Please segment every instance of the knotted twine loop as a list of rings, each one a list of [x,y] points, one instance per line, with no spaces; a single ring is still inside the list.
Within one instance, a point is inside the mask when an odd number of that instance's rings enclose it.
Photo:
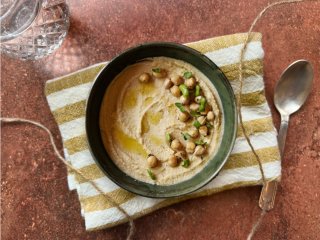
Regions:
[[[262,178],[263,184],[265,184],[266,180],[262,165],[261,159],[255,150],[251,142],[244,126],[242,117],[241,108],[242,106],[241,101],[242,97],[243,77],[243,60],[245,52],[246,52],[248,43],[251,41],[250,36],[254,27],[257,23],[268,10],[278,5],[294,3],[309,1],[320,1],[318,0],[285,0],[276,2],[270,4],[262,10],[254,20],[250,27],[244,42],[240,53],[239,72],[239,80],[240,84],[239,93],[237,99],[237,110],[239,118],[240,125],[242,129],[244,136],[252,151],[258,163]],[[31,120],[20,118],[8,118],[0,118],[0,121],[6,123],[27,123],[35,126],[44,130],[48,133],[50,140],[52,146],[56,155],[65,165],[78,174],[87,181],[100,193],[115,207],[122,213],[129,222],[129,231],[126,239],[131,240],[135,232],[135,227],[133,219],[127,212],[108,195],[99,188],[96,183],[87,178],[82,172],[75,168],[60,154],[56,145],[54,141],[54,137],[49,129],[40,123]],[[246,240],[251,240],[261,223],[267,211],[263,210],[262,211],[257,221],[253,226]]]

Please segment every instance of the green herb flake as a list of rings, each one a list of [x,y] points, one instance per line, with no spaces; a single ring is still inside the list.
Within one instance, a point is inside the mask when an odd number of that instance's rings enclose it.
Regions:
[[[176,107],[182,112],[186,112],[186,111],[183,105],[182,104],[177,102],[176,104],[175,102]]]
[[[191,72],[187,71],[186,73],[185,71],[183,77],[186,79],[188,79],[192,77],[193,75]]]
[[[184,140],[189,140],[191,138],[190,134],[181,132],[182,136],[183,136]]]
[[[211,123],[207,122],[206,123],[207,128],[212,129],[213,127],[213,125]]]
[[[149,177],[153,180],[157,179],[156,178],[156,177],[153,172],[149,169],[147,170]]]
[[[160,73],[161,71],[161,69],[159,68],[153,68],[152,71],[156,73]]]
[[[197,112],[193,110],[192,111],[191,109],[190,114],[192,117],[198,117],[202,115]]]
[[[206,145],[207,143],[208,142],[204,142],[203,139],[201,139],[194,142],[196,143],[194,144],[199,145]]]
[[[165,138],[166,136],[166,141],[169,142],[171,142],[172,141],[170,133],[166,133]]]
[[[184,159],[186,160],[183,160],[181,167],[182,165],[182,167],[187,168],[190,166],[190,160],[188,159]]]
[[[189,97],[189,91],[186,85],[185,84],[181,84],[180,86],[179,84],[179,88],[182,93],[183,96],[187,98]]]
[[[198,83],[195,88],[195,94],[196,98],[198,96],[200,96],[200,87]]]
[[[200,128],[201,125],[199,121],[197,120],[193,122],[193,127],[194,125],[197,129]]]
[[[199,112],[203,112],[205,110],[206,104],[206,100],[203,96],[200,100]]]

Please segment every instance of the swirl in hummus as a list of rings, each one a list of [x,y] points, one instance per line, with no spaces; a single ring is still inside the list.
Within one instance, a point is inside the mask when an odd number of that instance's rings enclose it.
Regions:
[[[216,91],[206,76],[193,66],[183,61],[165,57],[154,57],[126,67],[112,82],[105,93],[100,112],[100,126],[103,143],[108,153],[116,165],[127,174],[136,179],[146,182],[162,185],[174,184],[190,178],[203,169],[207,162],[212,158],[219,142],[221,127],[221,114],[218,101]]]

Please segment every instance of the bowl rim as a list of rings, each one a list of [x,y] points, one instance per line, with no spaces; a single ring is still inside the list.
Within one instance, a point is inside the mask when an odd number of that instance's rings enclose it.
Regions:
[[[88,148],[96,164],[105,175],[108,178],[118,186],[130,192],[144,197],[155,198],[166,198],[179,197],[196,191],[203,187],[213,180],[219,173],[227,161],[233,149],[235,143],[238,124],[238,116],[236,98],[232,87],[226,76],[216,64],[206,56],[200,52],[188,46],[177,43],[156,41],[157,42],[150,42],[136,45],[123,51],[107,62],[106,66],[101,69],[93,81],[92,86],[89,92],[85,107],[85,131],[87,138]],[[89,129],[89,108],[95,84],[103,72],[110,67],[110,64],[116,61],[122,56],[138,50],[141,48],[147,48],[149,47],[173,47],[183,51],[187,51],[207,64],[214,70],[220,71],[220,75],[224,80],[224,84],[231,98],[233,104],[234,112],[233,132],[229,148],[223,160],[214,173],[213,173],[199,184],[194,185],[193,189],[175,194],[167,194],[166,192],[158,193],[154,195],[149,192],[140,192],[128,187],[124,184],[113,177],[102,165],[96,156],[94,149],[92,147],[90,140],[91,133]],[[124,172],[115,164],[114,164],[123,174],[138,182],[151,185],[152,187],[157,186],[168,187],[173,185],[160,185],[152,184],[135,179]],[[113,163],[112,159],[103,145],[103,147],[106,153]],[[113,78],[104,90],[106,91],[111,82],[115,79]],[[203,169],[194,175],[200,174]],[[214,88],[217,87],[210,81]],[[217,96],[219,97],[222,105],[221,96]],[[134,63],[126,65],[128,66],[134,64]],[[123,68],[118,74],[124,69]],[[169,57],[174,59],[174,57]],[[183,181],[178,183],[183,183]],[[99,110],[100,111],[100,105]]]

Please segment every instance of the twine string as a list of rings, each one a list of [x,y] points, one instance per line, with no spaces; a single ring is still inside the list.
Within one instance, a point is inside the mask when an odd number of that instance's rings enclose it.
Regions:
[[[248,44],[250,41],[250,35],[252,32],[257,23],[267,11],[268,10],[275,6],[283,4],[301,2],[305,0],[284,0],[282,1],[275,2],[270,4],[261,11],[254,20],[250,27],[245,39],[244,44],[242,48],[240,53],[239,72],[239,78],[240,86],[237,105],[238,105],[237,109],[241,128],[243,132],[245,138],[259,165],[259,168],[261,173],[263,184],[266,184],[266,179],[262,165],[262,162],[259,156],[255,150],[248,135],[244,126],[243,121],[241,109],[242,105],[241,100],[242,96],[243,80],[243,63],[244,55],[247,49]]]
[[[270,4],[263,9],[256,17],[252,23],[248,31],[242,48],[240,53],[239,72],[240,90],[239,90],[237,106],[238,114],[240,123],[244,136],[258,163],[262,178],[263,184],[265,185],[266,184],[266,180],[264,172],[262,165],[262,162],[259,156],[255,150],[251,142],[244,126],[242,117],[241,108],[242,107],[241,102],[243,82],[243,61],[245,52],[247,49],[248,44],[250,41],[250,35],[258,22],[267,11],[276,6],[286,4],[302,2],[307,1],[307,0],[281,0],[283,1],[278,1]],[[266,214],[266,210],[264,209],[263,209],[260,214],[259,218],[258,219],[253,225],[249,234],[247,238],[247,240],[251,240],[261,224],[263,219]]]
[[[108,202],[109,202],[121,212],[129,222],[129,231],[127,236],[127,240],[131,240],[135,232],[135,227],[133,219],[127,212],[127,211],[118,204],[107,194],[93,181],[87,178],[82,172],[71,165],[60,153],[55,143],[54,138],[51,132],[47,127],[42,124],[41,123],[26,119],[20,118],[9,118],[3,117],[5,118],[0,118],[0,121],[6,123],[25,123],[33,125],[37,127],[46,131],[49,136],[51,144],[53,148],[55,155],[69,168],[78,174],[84,179],[88,182],[101,194],[106,198]]]
[[[264,171],[263,172],[262,162],[259,156],[255,150],[250,140],[243,123],[241,108],[242,106],[241,101],[242,97],[243,79],[243,63],[244,55],[247,49],[248,44],[250,41],[250,35],[253,29],[257,23],[267,11],[274,7],[278,5],[294,3],[302,2],[307,1],[320,1],[318,0],[284,0],[282,1],[278,1],[270,4],[261,11],[254,20],[250,27],[248,31],[240,53],[239,72],[239,83],[240,81],[239,93],[237,99],[237,110],[239,118],[240,125],[243,132],[244,136],[258,163],[263,183],[264,184],[266,183],[266,179]],[[127,211],[123,208],[117,203],[94,182],[86,177],[81,171],[73,167],[60,153],[54,141],[54,138],[50,130],[41,123],[26,119],[20,118],[11,118],[5,117],[0,119],[0,121],[6,123],[25,123],[33,125],[47,132],[48,135],[55,154],[64,164],[88,182],[101,194],[105,197],[108,202],[118,209],[129,222],[129,227],[128,234],[126,239],[131,240],[135,232],[135,227],[134,220]],[[254,235],[259,227],[266,213],[263,209],[257,221],[253,226],[246,240],[251,240]]]
[[[262,209],[261,213],[258,219],[253,225],[251,230],[247,238],[247,240],[251,240],[256,232],[262,221],[264,217],[267,212],[265,209]]]

